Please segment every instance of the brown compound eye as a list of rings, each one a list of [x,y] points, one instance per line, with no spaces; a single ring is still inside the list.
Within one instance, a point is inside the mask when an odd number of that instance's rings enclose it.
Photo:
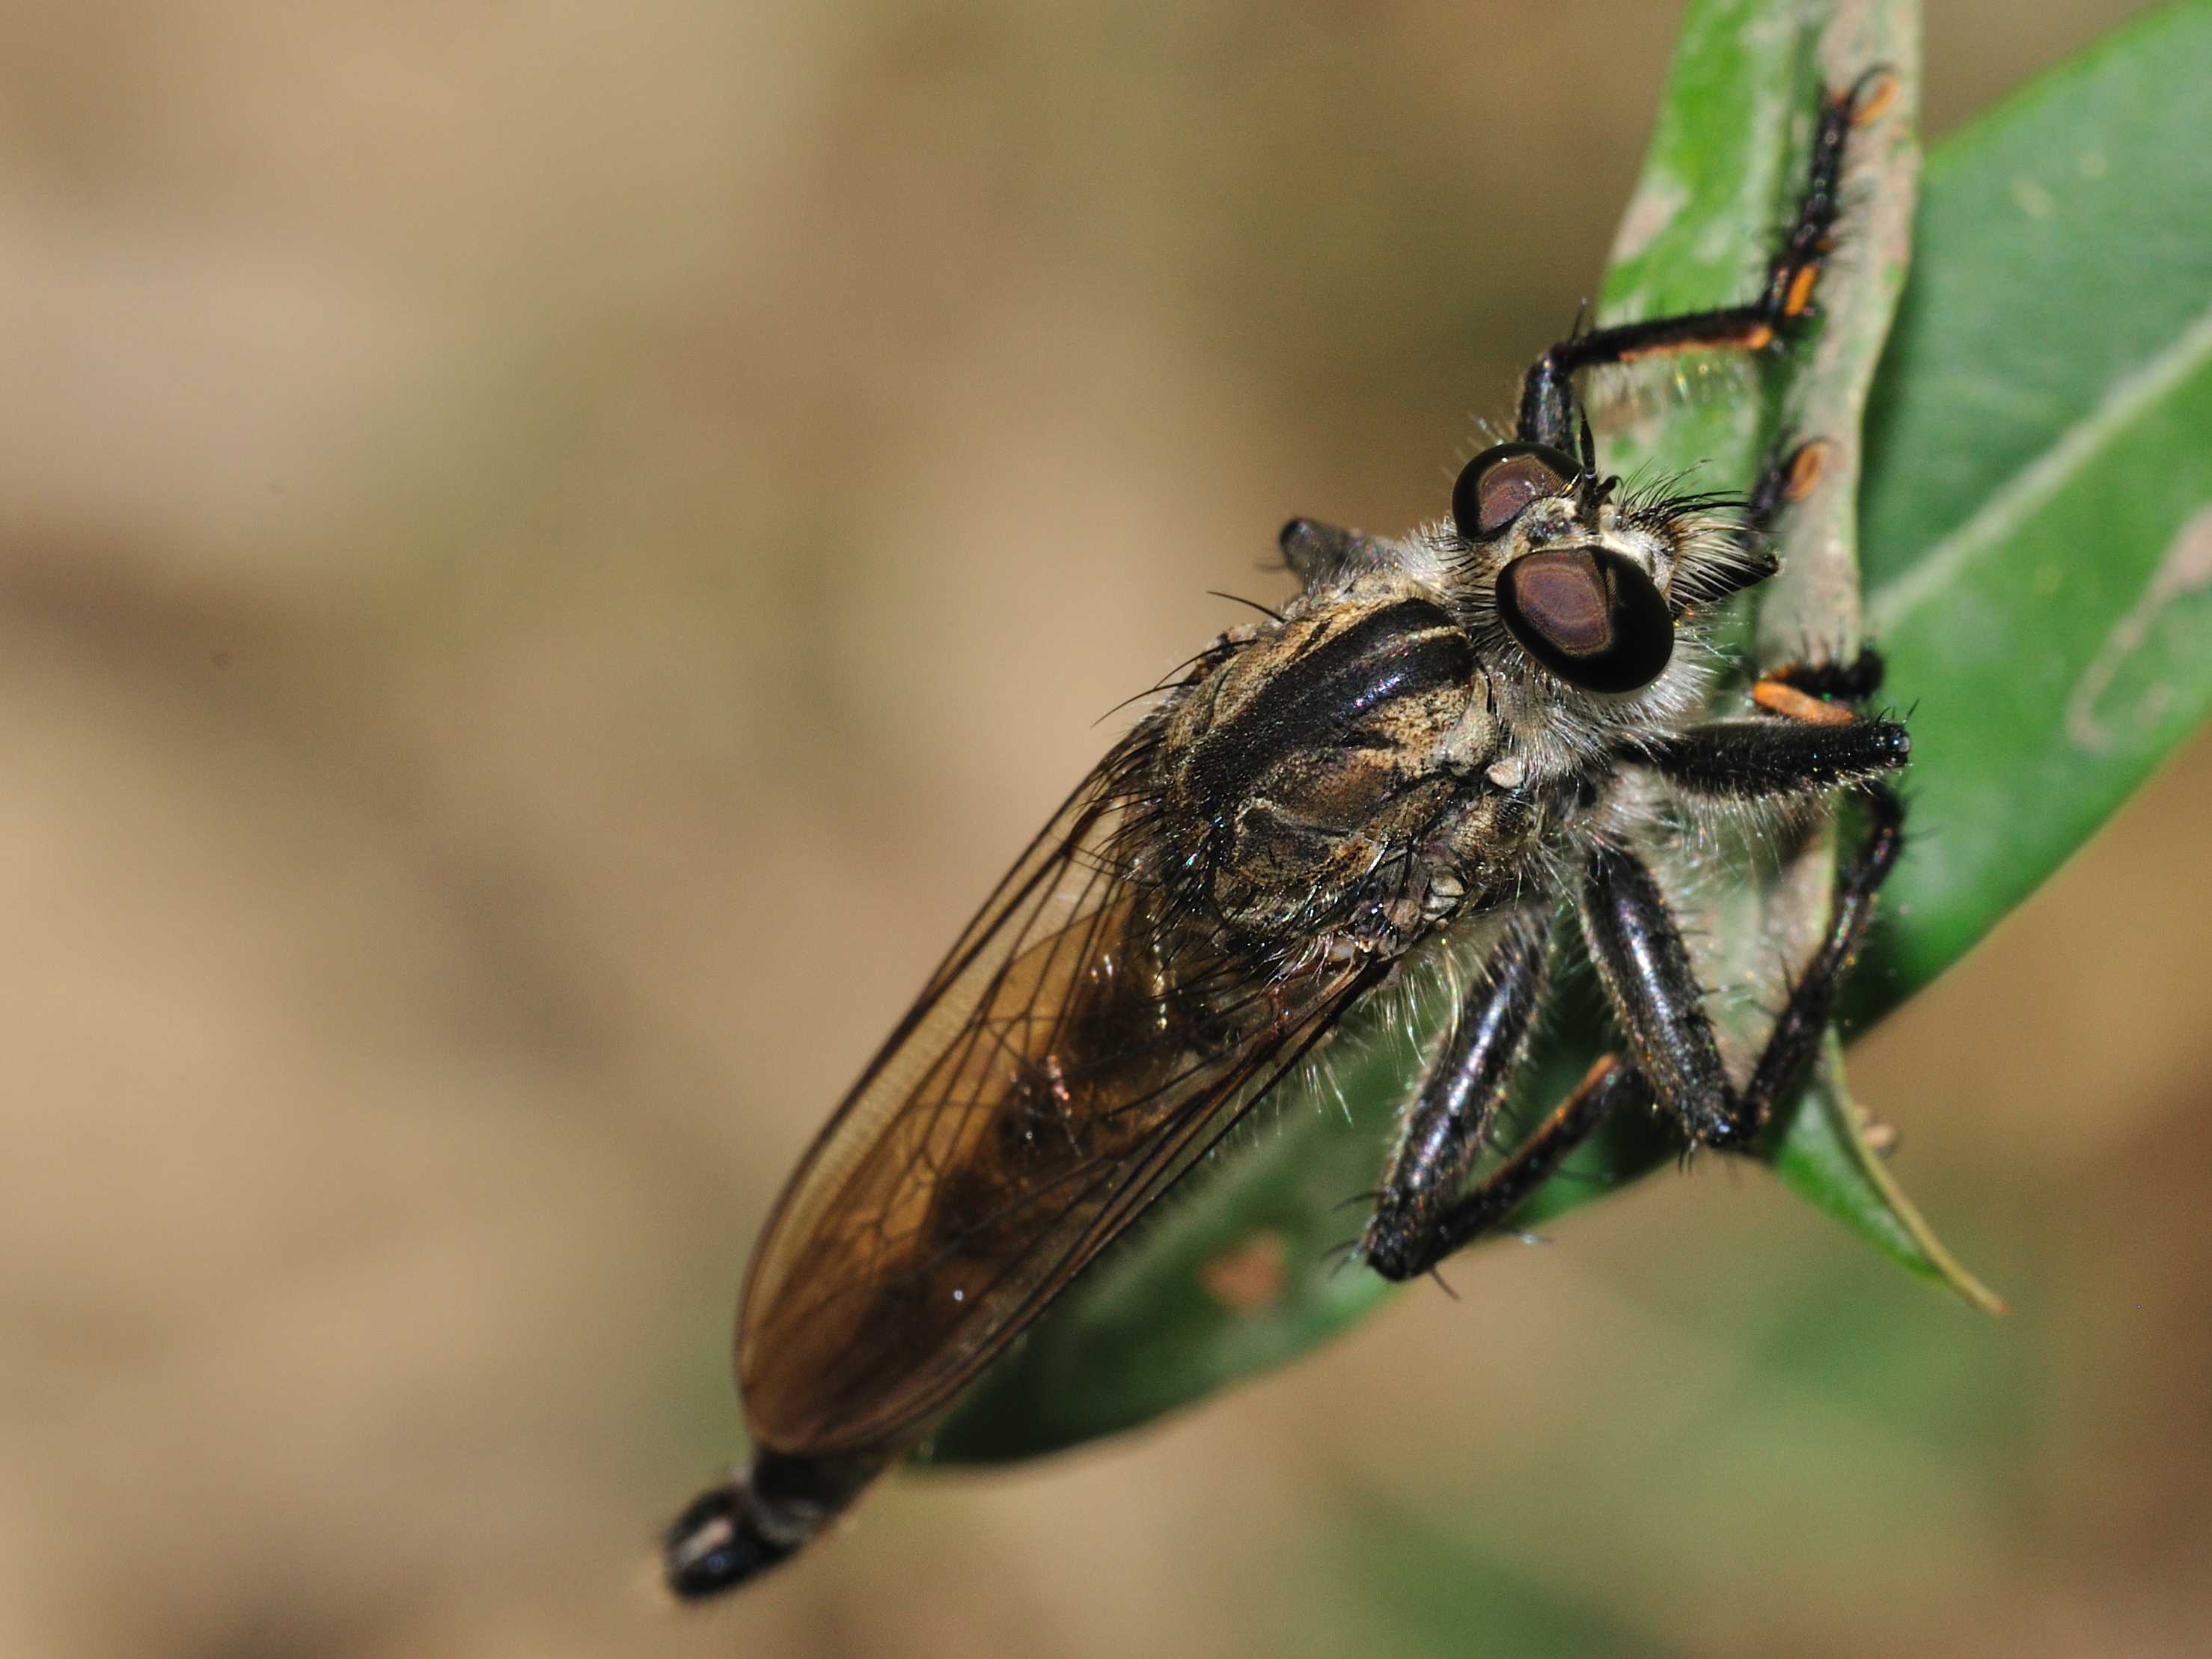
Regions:
[[[1562,494],[1579,470],[1569,456],[1547,446],[1521,441],[1496,446],[1477,455],[1463,467],[1455,484],[1452,501],[1454,522],[1462,539],[1470,543],[1488,539],[1501,532],[1532,501]]]
[[[1497,599],[1500,618],[1516,640],[1546,669],[1583,690],[1625,693],[1656,680],[1670,659],[1674,638],[1671,615],[1655,584],[1632,560],[1608,549],[1586,546],[1546,550],[1517,559],[1499,573]]]

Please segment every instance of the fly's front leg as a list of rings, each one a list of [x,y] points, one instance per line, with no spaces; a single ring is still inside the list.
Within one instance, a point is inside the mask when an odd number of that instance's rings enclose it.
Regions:
[[[1848,724],[1859,718],[1854,707],[1871,697],[1882,684],[1886,665],[1878,653],[1867,647],[1850,663],[1797,664],[1765,674],[1752,688],[1753,702],[1769,714],[1806,723],[1837,725]]]
[[[1737,544],[1733,557],[1705,557],[1679,572],[1668,598],[1678,619],[1771,577],[1780,567],[1771,545],[1770,532],[1786,508],[1808,497],[1833,447],[1822,440],[1795,444],[1786,437],[1774,447],[1752,493],[1744,500],[1741,520],[1733,526],[1716,525],[1716,530]]]
[[[1765,287],[1758,297],[1743,304],[1595,329],[1556,343],[1523,378],[1516,438],[1569,450],[1576,424],[1572,376],[1585,368],[1685,351],[1728,349],[1756,352],[1783,337],[1793,324],[1810,314],[1820,266],[1832,248],[1844,154],[1850,131],[1874,118],[1891,99],[1895,82],[1887,71],[1876,70],[1823,100],[1807,182],[1786,240],[1770,264]]]
[[[1873,823],[1862,846],[1838,874],[1827,933],[1794,986],[1744,1088],[1739,1091],[1727,1075],[1678,925],[1647,866],[1625,848],[1601,846],[1586,864],[1580,902],[1583,931],[1634,1059],[1660,1101],[1700,1144],[1740,1150],[1752,1142],[1810,1060],[1832,1016],[1838,992],[1872,917],[1876,894],[1903,848],[1903,807],[1893,790],[1876,783],[1864,788]]]
[[[1910,737],[1901,722],[1862,715],[1853,708],[1880,688],[1884,665],[1870,648],[1850,664],[1790,666],[1761,678],[1752,689],[1752,700],[1765,717],[1715,721],[1638,743],[1623,751],[1622,758],[1653,768],[1692,799],[1746,803],[1781,802],[1824,793],[1843,787],[1871,785],[1910,758]]]
[[[1550,912],[1529,912],[1508,919],[1502,936],[1491,949],[1405,1115],[1397,1146],[1358,1250],[1386,1278],[1404,1279],[1421,1273],[1455,1246],[1439,1244],[1439,1229],[1478,1157],[1524,1051],[1546,976]]]

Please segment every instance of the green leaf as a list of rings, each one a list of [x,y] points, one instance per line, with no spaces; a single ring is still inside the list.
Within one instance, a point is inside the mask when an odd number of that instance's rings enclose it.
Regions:
[[[1841,1042],[1832,1032],[1819,1069],[1794,1112],[1773,1164],[1784,1183],[1832,1215],[1884,1255],[1917,1275],[1954,1291],[1973,1305],[1993,1314],[2006,1311],[2005,1304],[1953,1258],[1891,1176],[1875,1146],[1870,1116],[1845,1092],[1841,1076]]]
[[[1915,276],[1869,416],[1870,484],[1864,507],[1869,625],[1893,664],[1889,694],[1913,710],[1915,817],[1927,830],[1890,889],[1901,923],[1884,935],[1856,990],[1862,1018],[1883,1011],[1956,959],[2087,837],[2212,708],[2212,147],[2190,141],[2212,71],[2212,7],[2199,1],[2157,12],[2050,75],[1946,145],[1930,164]]]
[[[1930,981],[2057,866],[2212,709],[2212,150],[2180,143],[2212,78],[2212,3],[2158,11],[2051,74],[1943,145],[1931,159],[1916,222],[1914,271],[1868,409],[1862,510],[1867,629],[1890,662],[1887,696],[1912,711],[1914,844],[1884,896],[1885,920],[1849,989],[1849,1018],[1862,1026]],[[934,1456],[976,1462],[1030,1455],[1128,1426],[1291,1358],[1358,1319],[1389,1292],[1375,1274],[1328,1257],[1363,1219],[1344,1200],[1372,1188],[1420,1042],[1443,1013],[1433,999],[1365,1009],[1326,1071],[1279,1096],[1073,1287],[939,1431]],[[1697,305],[1741,289],[1789,196],[1802,131],[1821,66],[1794,5],[1694,3],[1652,151],[1606,292],[1609,310]],[[1609,463],[1710,461],[1717,481],[1747,476],[1785,402],[1786,373],[1698,366],[1683,359],[1666,397],[1632,386],[1625,419],[1604,424]],[[1838,1073],[1826,1069],[1781,1136],[1777,1173],[1900,1261],[1941,1277],[1948,1265],[1869,1151]],[[1615,1122],[1516,1218],[1533,1227],[1666,1161],[1672,1144],[1652,1123]],[[1543,1053],[1522,1100],[1533,1113],[1577,1077],[1589,1043]],[[1558,1024],[1595,1031],[1602,1015],[1588,985],[1568,984],[1585,1005]],[[1902,8],[1841,6],[1838,25],[1909,18]],[[1745,902],[1765,904],[1790,888],[1788,870]],[[1833,532],[1851,550],[1847,501]]]

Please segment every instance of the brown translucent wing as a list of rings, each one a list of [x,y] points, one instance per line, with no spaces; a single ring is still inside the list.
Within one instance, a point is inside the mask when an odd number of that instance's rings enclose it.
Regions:
[[[750,1425],[757,1444],[795,1455],[894,1449],[925,1431],[928,1421],[1086,1263],[1334,1024],[1376,971],[1356,964],[1273,973],[1236,951],[1139,871],[1149,850],[1139,788],[1149,734],[1141,727],[1079,789],[1005,878],[803,1160],[769,1221],[749,1278],[739,1327],[738,1367]]]

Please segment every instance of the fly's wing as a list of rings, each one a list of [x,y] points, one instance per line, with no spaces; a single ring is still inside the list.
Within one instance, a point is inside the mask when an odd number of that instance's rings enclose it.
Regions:
[[[1273,973],[1241,956],[1139,871],[1148,803],[1140,787],[1151,731],[1141,726],[1085,782],[1008,874],[811,1149],[781,1197],[754,1260],[739,1326],[738,1365],[756,1443],[793,1455],[894,1449],[908,1443],[1060,1289],[1336,1021],[1378,971],[1356,964]]]

